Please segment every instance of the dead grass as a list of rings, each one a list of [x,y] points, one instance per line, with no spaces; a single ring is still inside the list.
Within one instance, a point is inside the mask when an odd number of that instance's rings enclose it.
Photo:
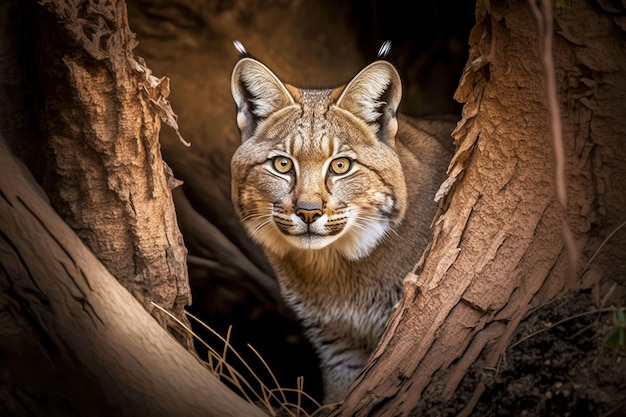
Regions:
[[[219,380],[249,402],[265,410],[270,416],[311,417],[320,415],[325,408],[304,390],[304,377],[298,377],[296,388],[289,388],[281,387],[273,372],[257,350],[248,343],[247,346],[258,360],[270,377],[273,385],[270,386],[255,372],[253,368],[233,346],[230,342],[233,329],[230,325],[225,336],[221,335],[209,326],[191,313],[186,312],[188,317],[203,327],[221,341],[222,345],[217,347],[211,345],[198,336],[195,332],[163,308],[153,303],[151,304],[166,314],[177,323],[208,350],[207,358],[202,360],[203,365]],[[232,364],[242,364],[242,369]],[[244,372],[251,376],[245,376]]]

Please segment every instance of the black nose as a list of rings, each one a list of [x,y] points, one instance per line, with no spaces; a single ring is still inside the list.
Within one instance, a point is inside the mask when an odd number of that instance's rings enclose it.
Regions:
[[[295,212],[297,216],[299,216],[305,223],[310,224],[322,216],[322,210],[315,208],[312,209],[308,208],[298,208]]]

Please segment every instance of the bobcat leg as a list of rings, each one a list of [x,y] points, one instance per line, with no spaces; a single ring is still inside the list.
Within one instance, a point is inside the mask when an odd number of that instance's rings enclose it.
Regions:
[[[324,388],[324,404],[339,402],[343,401],[349,387],[359,374],[366,362],[369,356],[369,352],[363,349],[354,349],[347,340],[345,343],[337,343],[336,341],[332,344],[327,344],[321,343],[324,348],[317,350],[320,354],[320,358]]]

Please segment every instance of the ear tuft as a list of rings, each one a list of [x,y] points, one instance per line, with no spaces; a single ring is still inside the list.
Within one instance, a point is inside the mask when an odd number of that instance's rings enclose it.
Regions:
[[[252,57],[243,45],[239,40],[234,40],[233,43],[234,48],[240,53],[240,57],[242,58],[245,57]]]
[[[390,52],[391,50],[391,45],[392,45],[390,40],[385,40],[379,49],[377,55],[377,59],[381,60],[385,59]]]
[[[237,107],[237,123],[241,133],[242,141],[251,138],[259,122],[284,107],[294,104],[294,100],[285,86],[272,71],[255,59],[244,57],[236,65],[231,76],[231,91]]]
[[[365,68],[350,81],[343,91],[337,102],[337,106],[349,111],[366,122],[381,141],[393,145],[397,131],[397,123],[396,114],[401,98],[401,81],[399,75],[393,65],[386,61],[376,61]]]

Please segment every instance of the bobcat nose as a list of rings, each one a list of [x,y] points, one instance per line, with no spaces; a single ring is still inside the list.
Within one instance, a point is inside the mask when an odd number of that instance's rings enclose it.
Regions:
[[[306,224],[310,224],[322,216],[322,210],[318,208],[314,207],[300,207],[296,209],[295,214],[303,220]]]

